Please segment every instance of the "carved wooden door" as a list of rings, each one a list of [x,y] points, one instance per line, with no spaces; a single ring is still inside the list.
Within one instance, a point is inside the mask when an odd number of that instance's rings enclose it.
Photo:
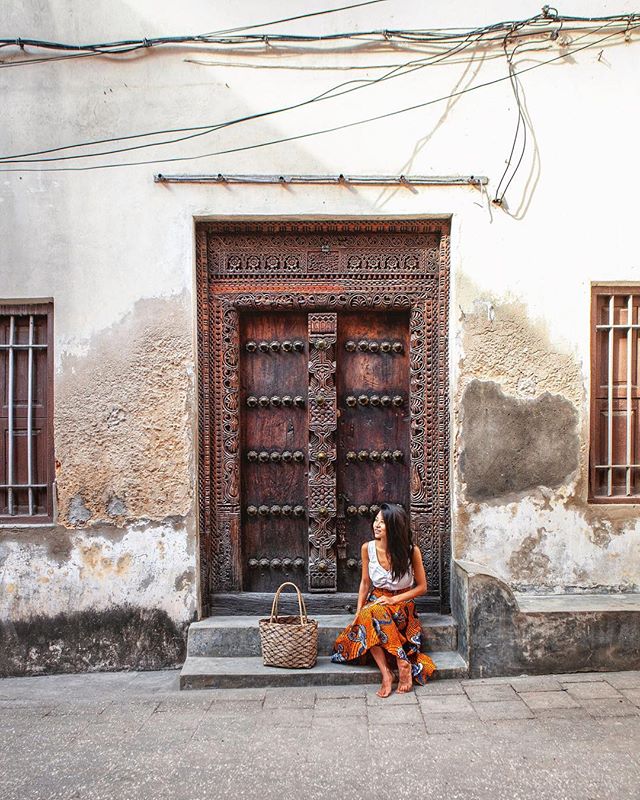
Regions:
[[[202,222],[197,232],[199,392],[199,514],[201,583],[204,608],[234,613],[262,613],[273,589],[287,577],[315,596],[313,607],[339,612],[354,606],[359,579],[361,543],[370,538],[375,507],[383,500],[403,503],[410,515],[413,535],[422,552],[429,584],[424,607],[448,608],[450,547],[447,345],[449,237],[447,220],[402,220],[383,222]]]
[[[358,312],[256,312],[243,315],[241,323],[241,390],[243,459],[242,498],[243,585],[247,591],[271,591],[284,580],[293,580],[310,592],[356,592],[359,584],[361,543],[371,538],[372,521],[383,500],[409,505],[409,411],[408,314],[400,312],[362,310]]]

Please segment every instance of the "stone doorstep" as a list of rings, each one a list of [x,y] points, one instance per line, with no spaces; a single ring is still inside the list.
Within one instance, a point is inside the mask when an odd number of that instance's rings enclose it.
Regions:
[[[319,657],[316,665],[311,669],[290,669],[267,667],[263,665],[261,657],[202,657],[188,656],[180,674],[180,689],[272,687],[277,686],[314,686],[370,684],[379,682],[380,674],[376,666],[358,666],[332,663],[327,655]],[[439,679],[467,677],[467,664],[456,651],[429,652],[437,668],[435,676]]]
[[[188,634],[187,655],[197,657],[248,657],[261,655],[258,620],[266,617],[221,615],[206,618],[190,625]],[[457,646],[457,624],[453,616],[422,612],[420,616],[423,630],[423,645],[426,652],[456,650]],[[349,615],[316,615],[312,617],[318,621],[318,655],[330,655],[336,637],[354,618]]]

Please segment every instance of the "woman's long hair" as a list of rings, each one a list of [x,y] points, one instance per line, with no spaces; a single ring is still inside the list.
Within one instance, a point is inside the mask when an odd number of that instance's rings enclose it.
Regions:
[[[405,510],[400,505],[393,503],[382,503],[380,507],[387,532],[387,549],[389,554],[392,579],[397,580],[407,572],[411,563],[411,555],[413,547],[410,530],[409,518]]]

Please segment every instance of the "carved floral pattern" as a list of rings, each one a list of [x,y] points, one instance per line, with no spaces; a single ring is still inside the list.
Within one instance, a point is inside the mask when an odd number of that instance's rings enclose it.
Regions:
[[[336,371],[335,351],[337,339],[337,314],[333,312],[323,313],[309,313],[308,320],[309,363],[309,404],[311,411],[309,419],[309,467],[308,486],[309,508],[309,591],[337,591],[337,561],[335,548],[336,474],[336,442],[337,416],[335,375]]]

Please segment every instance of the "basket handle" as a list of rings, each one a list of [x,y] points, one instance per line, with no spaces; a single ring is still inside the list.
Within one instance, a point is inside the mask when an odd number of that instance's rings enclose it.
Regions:
[[[291,582],[284,582],[277,589],[274,596],[271,613],[270,622],[273,622],[277,616],[279,597],[282,590],[285,586],[292,586],[295,590],[297,594],[298,600],[301,624],[307,624],[308,621],[306,607],[303,597],[297,585]]]

